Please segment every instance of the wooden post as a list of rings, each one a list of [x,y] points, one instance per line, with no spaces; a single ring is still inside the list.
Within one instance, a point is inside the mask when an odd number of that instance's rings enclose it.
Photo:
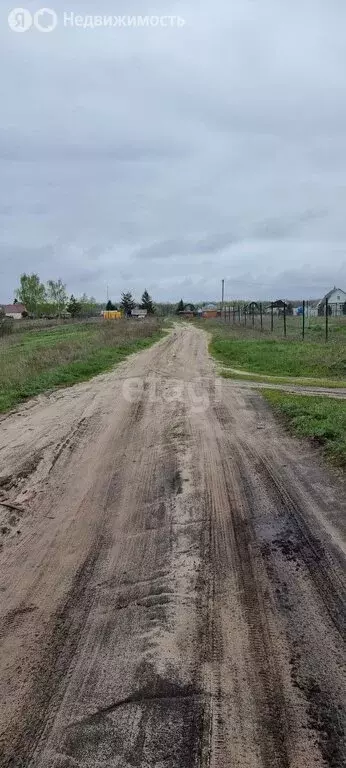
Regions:
[[[286,313],[286,303],[284,302],[283,316],[284,318],[284,337],[288,336],[287,335],[287,330]]]
[[[253,304],[252,311],[252,326],[254,329],[255,321],[255,315],[254,310],[254,306]]]
[[[271,332],[273,332],[274,324],[274,310],[273,303],[271,303]]]
[[[235,311],[236,313],[235,305],[233,305],[233,324],[235,324]]]
[[[239,325],[241,322],[241,309],[239,304],[238,306],[238,315]]]
[[[325,338],[326,342],[328,342],[329,336],[329,304],[328,299],[327,297],[325,304]]]
[[[260,318],[261,332],[263,329],[263,306],[261,301],[260,306]]]

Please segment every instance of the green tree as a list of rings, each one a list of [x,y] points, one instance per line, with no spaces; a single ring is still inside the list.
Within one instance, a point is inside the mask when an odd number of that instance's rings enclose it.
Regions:
[[[48,280],[47,287],[48,285],[47,292],[48,299],[53,306],[56,310],[59,315],[62,313],[66,306],[68,299],[66,291],[66,286],[60,278],[56,281],[52,280]]]
[[[87,315],[91,315],[96,314],[97,310],[97,303],[95,298],[93,297],[88,297],[85,293],[80,297],[79,301],[81,305],[81,314]]]
[[[115,307],[111,300],[108,300],[106,306],[106,311],[112,311],[116,308]]]
[[[176,305],[172,303],[160,303],[156,302],[155,305],[155,312],[161,316],[167,316],[174,315],[176,311]]]
[[[121,299],[120,306],[123,310],[126,315],[131,313],[131,311],[135,306],[135,302],[131,292],[127,292],[123,292],[121,296]]]
[[[179,313],[184,311],[185,309],[185,305],[182,299],[181,299],[178,304],[176,310],[176,314],[180,314]]]
[[[147,290],[146,289],[143,293],[141,301],[141,307],[142,309],[146,309],[148,314],[154,314],[155,312],[155,308],[152,299]]]
[[[40,314],[42,307],[46,301],[46,289],[44,284],[40,280],[37,274],[32,274],[30,275],[23,273],[20,278],[20,286],[16,291],[16,298],[25,305],[27,311],[34,314]]]
[[[81,302],[77,301],[73,294],[72,294],[70,298],[69,302],[66,308],[67,310],[71,315],[73,317],[77,316],[81,311]]]

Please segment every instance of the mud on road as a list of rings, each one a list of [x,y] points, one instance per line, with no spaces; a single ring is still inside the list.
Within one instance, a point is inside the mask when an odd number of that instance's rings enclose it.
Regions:
[[[256,768],[341,768],[345,753],[345,485],[321,465],[318,457],[282,431],[258,393],[229,380],[216,380],[204,333],[184,326],[148,350],[133,357],[114,371],[71,389],[36,399],[1,421],[0,474],[1,553],[0,766],[42,768],[132,768],[136,766],[164,768],[191,768],[196,766]]]

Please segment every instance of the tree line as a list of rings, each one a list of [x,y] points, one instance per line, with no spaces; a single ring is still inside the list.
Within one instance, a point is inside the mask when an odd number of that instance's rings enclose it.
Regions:
[[[72,294],[68,295],[66,285],[61,279],[55,280],[49,280],[45,283],[41,281],[38,275],[34,273],[30,274],[23,273],[20,277],[20,283],[15,292],[15,299],[25,306],[26,314],[37,317],[48,316],[61,316],[66,313],[73,317],[100,313],[105,305],[96,301],[95,297],[89,297],[84,293],[81,297],[76,297]],[[131,292],[122,292],[119,307],[128,316],[137,304]],[[140,307],[147,310],[147,314],[153,314],[155,310],[154,302],[146,289],[142,295]],[[119,308],[112,301],[108,300],[105,309],[110,310]]]
[[[190,303],[186,304],[181,298],[178,304],[170,303],[155,303],[146,289],[142,294],[141,301],[137,303],[131,291],[123,292],[119,303],[115,303],[110,299],[105,303],[99,302],[93,297],[88,297],[85,293],[79,297],[68,294],[66,285],[60,278],[56,280],[49,279],[46,283],[42,282],[36,273],[29,274],[23,273],[20,277],[19,287],[15,291],[15,300],[23,304],[27,314],[37,317],[62,316],[66,313],[73,317],[99,314],[104,308],[109,311],[119,309],[123,311],[124,315],[130,315],[132,310],[137,306],[146,310],[148,314],[169,315],[178,314],[186,309],[194,310],[196,306]]]
[[[137,304],[131,292],[123,292],[121,295],[121,299],[119,303],[119,307],[110,300],[109,299],[106,305],[106,310],[109,311],[120,309],[123,311],[125,315],[130,315],[132,310],[137,306]],[[147,311],[147,314],[155,314],[155,307],[152,298],[149,294],[147,290],[144,290],[139,307]]]
[[[16,301],[22,303],[25,307],[27,314],[36,316],[36,317],[61,315],[67,312],[72,315],[81,314],[91,314],[97,312],[99,305],[94,297],[88,297],[85,293],[77,299],[72,294],[69,298],[65,285],[61,279],[55,280],[49,279],[46,284],[41,281],[38,275],[34,273],[30,274],[23,273],[20,277],[20,283],[15,292]]]

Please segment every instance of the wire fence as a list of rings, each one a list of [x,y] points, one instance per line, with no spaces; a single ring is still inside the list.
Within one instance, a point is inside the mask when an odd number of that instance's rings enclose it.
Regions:
[[[334,305],[330,305],[327,298],[317,314],[315,309],[311,308],[308,301],[303,300],[298,311],[294,312],[283,302],[275,302],[268,307],[260,302],[253,302],[246,306],[237,304],[222,306],[220,317],[223,322],[235,327],[256,333],[271,334],[293,339],[314,339],[318,340],[322,338],[327,342],[335,338],[339,331],[346,330],[346,315],[336,312]]]

